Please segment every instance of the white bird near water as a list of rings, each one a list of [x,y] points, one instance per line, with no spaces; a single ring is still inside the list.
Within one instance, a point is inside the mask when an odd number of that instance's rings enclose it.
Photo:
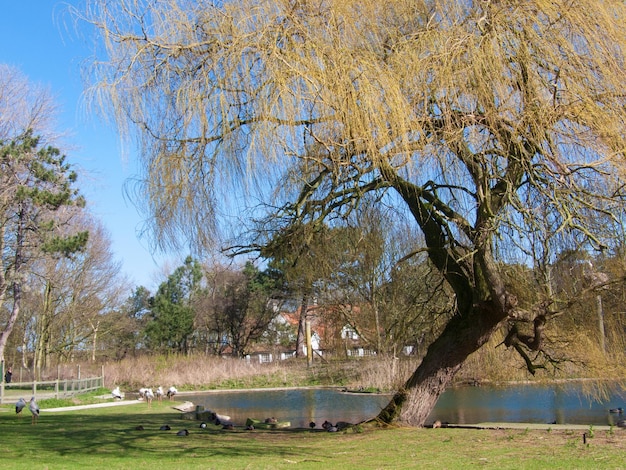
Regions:
[[[22,398],[20,398],[17,402],[15,408],[16,413],[18,417],[20,417],[23,409],[26,407],[26,403],[24,399]]]
[[[31,424],[35,424],[37,423],[40,412],[40,410],[39,406],[36,401],[34,396],[30,399],[29,409],[32,415],[31,422]]]
[[[160,385],[156,390],[156,392],[155,393],[158,401],[161,402],[164,395],[164,391],[162,387]]]
[[[176,395],[178,391],[177,390],[174,386],[171,386],[168,390],[167,395],[170,400],[172,400],[175,395]]]

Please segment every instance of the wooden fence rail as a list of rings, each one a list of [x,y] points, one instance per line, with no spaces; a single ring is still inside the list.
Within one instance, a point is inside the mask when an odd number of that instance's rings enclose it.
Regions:
[[[28,401],[29,397],[34,396],[39,399],[48,398],[68,398],[78,394],[86,393],[104,387],[104,374],[97,377],[70,379],[60,379],[48,381],[16,382],[6,383],[0,379],[0,404],[9,403],[16,401],[21,397]]]

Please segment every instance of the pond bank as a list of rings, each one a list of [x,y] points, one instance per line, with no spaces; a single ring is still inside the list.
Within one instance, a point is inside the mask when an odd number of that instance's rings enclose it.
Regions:
[[[523,423],[513,423],[502,422],[498,423],[487,423],[465,424],[449,424],[445,427],[451,428],[466,429],[498,430],[500,429],[524,430],[567,431],[591,431],[617,431],[626,433],[626,429],[615,426],[601,425],[562,424]]]

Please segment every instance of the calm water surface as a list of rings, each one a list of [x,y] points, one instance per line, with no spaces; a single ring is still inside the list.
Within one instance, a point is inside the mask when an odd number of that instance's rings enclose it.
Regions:
[[[577,383],[565,385],[523,385],[511,387],[462,387],[447,390],[440,398],[427,423],[437,420],[459,424],[473,424],[483,422],[517,422],[604,425],[613,424],[626,416],[609,413],[609,408],[626,407],[626,392],[616,386],[605,402],[586,396],[581,385]],[[290,421],[292,427],[307,427],[311,421],[319,426],[326,420],[333,422],[344,421],[355,423],[374,417],[389,402],[391,394],[345,393],[335,389],[311,389],[211,392],[179,397],[218,413],[230,416],[235,424],[243,425],[247,418],[264,419],[272,416],[281,421]]]
[[[626,417],[610,413],[608,409],[621,407],[626,410],[626,393],[621,387],[614,385],[605,401],[593,397],[580,381],[566,384],[526,385],[499,387],[461,387],[448,390],[441,396],[430,418],[460,424],[473,424],[481,422],[511,422],[610,425]]]
[[[187,395],[179,399],[190,400],[195,404],[218,413],[230,416],[235,424],[243,425],[247,418],[262,419],[273,417],[280,421],[291,421],[291,427],[308,427],[310,422],[316,422],[318,427],[326,420],[333,422],[342,421],[356,423],[375,416],[389,401],[391,395],[343,393],[333,389],[315,389],[295,389],[260,391],[242,391],[212,392],[195,395]]]

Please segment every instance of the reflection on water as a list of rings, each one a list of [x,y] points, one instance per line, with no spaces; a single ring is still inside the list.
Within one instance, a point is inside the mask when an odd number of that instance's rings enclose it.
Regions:
[[[190,396],[188,395],[183,398],[207,409],[230,416],[235,424],[243,425],[247,418],[263,419],[273,417],[280,421],[291,421],[291,427],[308,427],[310,422],[315,422],[319,428],[325,420],[335,423],[341,421],[356,423],[376,416],[381,409],[389,402],[390,395],[345,393],[332,389],[287,389],[279,390],[212,392]]]
[[[584,395],[580,384],[562,385],[523,385],[510,387],[464,387],[449,389],[442,395],[426,424],[437,420],[458,424],[472,424],[484,422],[517,422],[602,425],[613,424],[626,416],[608,413],[609,408],[626,407],[626,396],[623,389],[616,388],[607,400],[603,402]],[[308,427],[310,422],[316,422],[318,427],[326,420],[333,422],[342,421],[357,423],[374,417],[390,401],[391,395],[344,393],[336,389],[312,389],[210,392],[180,398],[219,413],[231,416],[235,424],[243,425],[247,418],[264,419],[272,416],[281,421],[290,421],[292,427]]]
[[[609,409],[623,406],[626,401],[624,390],[615,386],[606,401],[595,399],[585,394],[580,382],[564,384],[525,385],[502,387],[462,387],[447,390],[441,397],[429,419],[459,424],[472,424],[482,422],[512,422],[611,425],[625,417],[609,413]]]

